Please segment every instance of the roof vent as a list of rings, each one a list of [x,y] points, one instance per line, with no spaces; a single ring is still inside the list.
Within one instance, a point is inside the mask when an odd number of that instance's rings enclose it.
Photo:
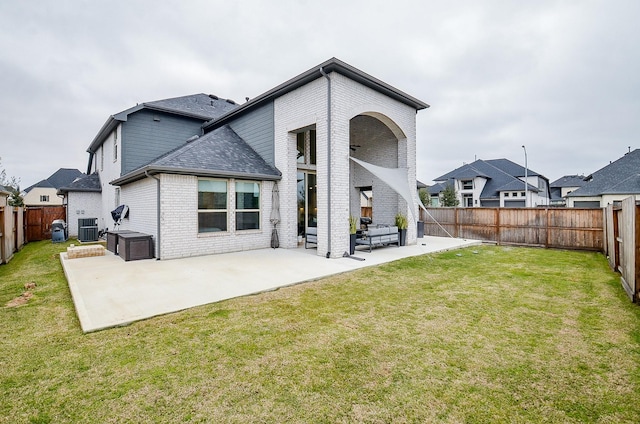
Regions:
[[[214,100],[218,100],[219,99],[216,95],[212,94],[209,94],[209,97]]]
[[[234,105],[236,104],[235,101],[234,101],[231,99],[226,99],[226,102]]]
[[[189,143],[194,141],[198,139],[199,137],[199,135],[195,135],[191,137],[186,140],[186,143]]]

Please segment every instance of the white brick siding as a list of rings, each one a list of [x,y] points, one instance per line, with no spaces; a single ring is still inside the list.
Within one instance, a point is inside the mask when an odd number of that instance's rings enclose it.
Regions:
[[[157,180],[150,178],[145,178],[126,185],[121,188],[120,203],[128,206],[129,210],[128,217],[123,219],[118,229],[121,230],[131,230],[147,234],[152,235],[154,243],[154,253],[156,256],[158,251],[157,240]],[[113,229],[113,221],[109,215],[111,222],[110,229]]]
[[[283,174],[280,191],[283,216],[281,243],[284,247],[293,247],[297,244],[296,189],[296,152],[295,137],[290,132],[311,125],[316,125],[317,153],[318,215],[318,255],[324,256],[329,251],[332,257],[340,257],[349,248],[348,217],[358,201],[352,199],[352,166],[349,159],[350,119],[361,114],[373,116],[387,124],[399,140],[397,147],[397,162],[391,166],[408,167],[409,181],[415,181],[416,167],[415,154],[416,150],[415,141],[416,128],[415,119],[416,110],[335,72],[329,75],[332,80],[331,131],[331,246],[328,245],[327,231],[328,227],[327,128],[327,82],[325,78],[318,79],[275,100],[274,114],[276,165]],[[392,221],[396,211],[408,214],[406,202],[379,184],[374,195],[374,208],[391,212],[381,212],[381,219]],[[408,243],[416,243],[416,226],[417,208],[412,204],[413,214],[409,215]]]
[[[67,218],[68,232],[69,237],[78,237],[78,218],[99,218],[101,211],[101,193],[95,192],[68,192]]]
[[[198,177],[192,176],[161,174],[161,259],[167,259],[266,248],[270,246],[272,225],[270,219],[273,182],[267,181],[261,182],[260,203],[261,209],[260,222],[261,228],[256,230],[235,231],[235,182],[244,180],[228,179],[228,231],[223,233],[208,233],[198,234]]]

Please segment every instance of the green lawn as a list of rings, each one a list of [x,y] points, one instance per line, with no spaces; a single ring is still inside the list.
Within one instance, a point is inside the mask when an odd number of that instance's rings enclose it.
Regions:
[[[525,248],[481,247],[417,257],[259,295],[226,301],[95,333],[82,335],[57,253],[67,246],[42,242],[29,244],[8,264],[0,267],[0,423],[140,422],[274,422],[340,423],[489,422],[640,422],[640,306],[631,304],[602,254]],[[24,292],[24,284],[32,281],[38,284],[26,306],[8,307],[3,306]]]

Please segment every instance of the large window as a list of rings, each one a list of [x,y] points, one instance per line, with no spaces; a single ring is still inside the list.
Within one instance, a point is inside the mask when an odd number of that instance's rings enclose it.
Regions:
[[[222,232],[227,231],[227,182],[215,180],[198,180],[198,233],[217,232]]]
[[[236,182],[235,186],[236,190],[236,210],[235,214],[236,220],[236,230],[245,230],[260,229],[260,184],[256,182]]]
[[[461,181],[462,185],[462,189],[465,190],[469,190],[473,189],[473,181],[471,180],[463,180]]]
[[[303,165],[316,165],[316,130],[313,129],[305,131],[296,134],[297,159],[297,163]]]

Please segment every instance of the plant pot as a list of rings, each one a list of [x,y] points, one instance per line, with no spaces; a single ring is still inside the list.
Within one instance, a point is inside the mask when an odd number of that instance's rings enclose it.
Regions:
[[[406,241],[407,229],[398,229],[400,246],[404,246],[406,245]]]
[[[356,240],[357,234],[350,234],[350,253],[352,256],[355,252],[355,250]]]

